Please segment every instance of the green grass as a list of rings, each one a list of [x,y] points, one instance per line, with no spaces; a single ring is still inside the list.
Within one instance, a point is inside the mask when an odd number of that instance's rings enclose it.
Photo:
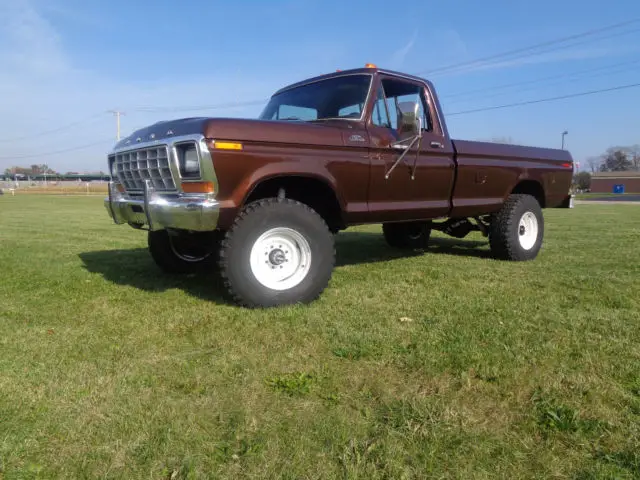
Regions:
[[[511,263],[491,260],[485,240],[477,233],[462,241],[438,237],[424,254],[401,254],[385,246],[378,225],[352,229],[337,236],[338,265],[329,288],[315,304],[262,311],[243,310],[224,302],[216,277],[172,277],[161,275],[146,251],[146,233],[110,223],[101,199],[27,196],[0,197],[0,479],[47,478],[125,478],[164,479],[227,478],[340,479],[413,478],[503,478],[630,479],[640,477],[640,207],[624,205],[581,205],[574,209],[546,210],[546,237],[542,252],[535,262]]]

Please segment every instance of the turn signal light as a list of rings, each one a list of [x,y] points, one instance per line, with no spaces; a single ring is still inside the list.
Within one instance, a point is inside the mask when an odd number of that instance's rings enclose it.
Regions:
[[[186,182],[182,184],[182,189],[184,193],[214,193],[214,187],[212,182]]]
[[[218,149],[227,150],[242,150],[243,146],[241,143],[235,142],[221,142],[215,141],[214,144],[214,148]]]

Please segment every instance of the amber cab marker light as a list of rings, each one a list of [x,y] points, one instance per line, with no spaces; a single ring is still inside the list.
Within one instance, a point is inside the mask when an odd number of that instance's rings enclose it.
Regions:
[[[375,64],[371,63],[366,63],[365,66],[365,68],[377,68]]]
[[[124,189],[123,185],[119,184],[117,184],[116,189],[121,193],[125,193],[125,189]]]
[[[220,142],[216,141],[213,146],[217,149],[226,150],[241,150],[244,148],[243,147],[242,143],[234,142]]]
[[[184,193],[214,193],[214,187],[212,182],[186,182],[182,184],[182,188]]]

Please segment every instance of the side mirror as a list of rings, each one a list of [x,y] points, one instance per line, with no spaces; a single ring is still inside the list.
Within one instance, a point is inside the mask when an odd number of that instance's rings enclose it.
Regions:
[[[418,102],[402,102],[398,104],[398,131],[401,138],[421,137],[422,133],[421,117],[419,111],[420,106]]]

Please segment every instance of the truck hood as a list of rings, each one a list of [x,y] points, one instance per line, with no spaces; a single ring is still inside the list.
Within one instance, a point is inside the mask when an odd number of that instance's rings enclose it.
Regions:
[[[314,145],[331,146],[368,146],[368,137],[361,125],[357,122],[345,120],[325,121],[314,123],[291,121],[278,121],[230,118],[213,118],[198,117],[159,122],[136,131],[116,144],[115,148],[134,147],[136,143],[145,143],[151,141],[159,141],[184,135],[201,134],[210,139],[246,142]]]

